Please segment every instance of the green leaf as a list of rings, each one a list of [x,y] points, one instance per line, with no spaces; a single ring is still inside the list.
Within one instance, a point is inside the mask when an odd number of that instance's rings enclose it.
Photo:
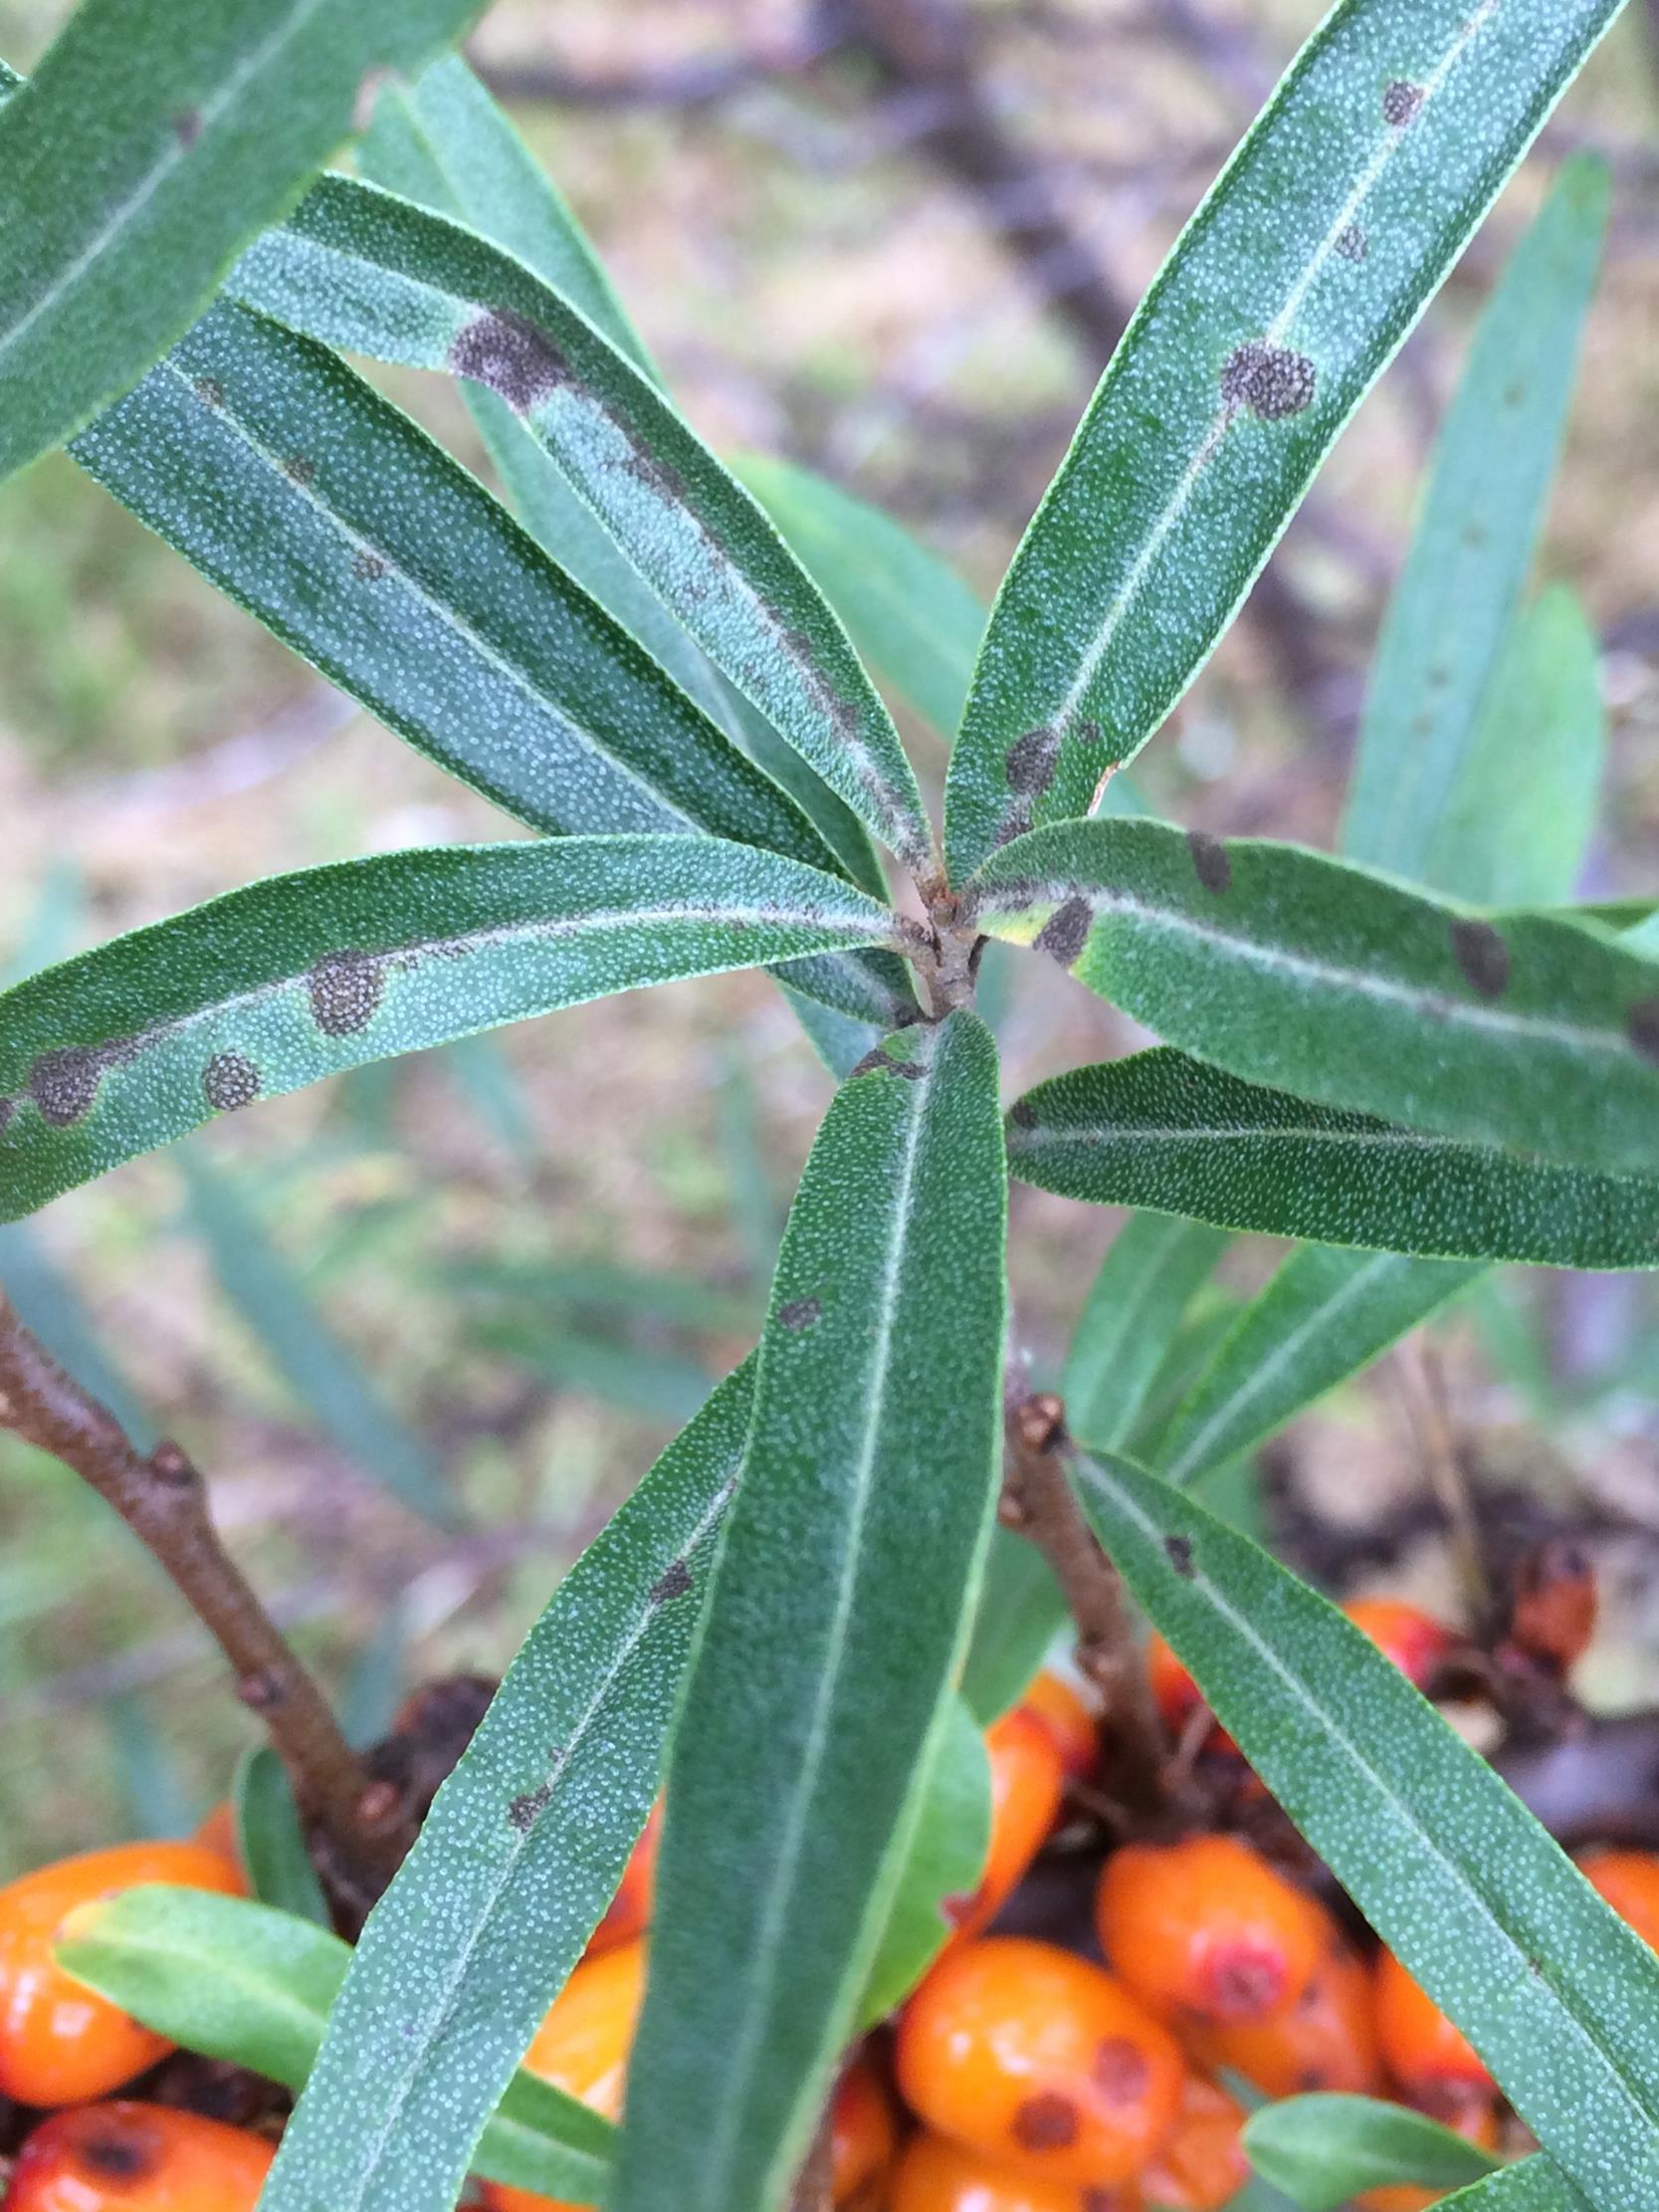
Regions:
[[[960,1697],[981,1727],[986,1727],[1019,1700],[1038,1670],[1047,1652],[1071,1616],[1052,1570],[1035,1545],[999,1525],[992,1530],[960,1683]]]
[[[1593,830],[1606,747],[1606,719],[1601,697],[1598,640],[1575,593],[1557,584],[1519,616],[1499,660],[1449,795],[1429,828],[1426,865],[1408,871],[1459,897],[1497,908],[1563,906],[1570,898]]]
[[[444,1471],[428,1443],[391,1411],[355,1357],[339,1339],[233,1181],[185,1150],[177,1157],[187,1190],[189,1223],[202,1238],[220,1286],[301,1405],[352,1461],[410,1509],[438,1525],[456,1525],[457,1507]]]
[[[1120,345],[1005,579],[990,622],[946,788],[946,857],[958,882],[1003,839],[1031,825],[1092,811],[1101,780],[1143,745],[1206,660],[1348,418],[1406,334],[1577,68],[1618,11],[1618,0],[1342,0],[1314,35],[1177,243]]]
[[[1443,1258],[1501,1258],[1590,1269],[1659,1266],[1659,1183],[1562,1167],[1464,1139],[1437,1137],[1247,1083],[1176,1051],[1160,1048],[1069,1072],[1037,1086],[1010,1110],[1007,1135],[1011,1172],[1021,1181],[1087,1203],[1149,1207],[1227,1227]]]
[[[1101,1542],[1263,1780],[1403,1965],[1470,2038],[1528,2124],[1600,2212],[1624,2212],[1659,2188],[1659,1958],[1608,1908],[1502,1781],[1356,1628],[1270,1557],[1182,1492],[1125,1462],[1081,1461],[1080,1495]]]
[[[251,1748],[238,1764],[232,1796],[239,1852],[253,1895],[259,1902],[329,1928],[331,1915],[308,1849],[287,1773],[273,1746],[263,1745]]]
[[[1226,1235],[1198,1222],[1147,1214],[1132,1216],[1114,1238],[1093,1286],[1070,1347],[1061,1385],[1071,1432],[1084,1442],[1105,1449],[1125,1449],[1194,1294],[1211,1272],[1227,1242]],[[1030,1133],[1016,1110],[1007,1132],[1011,1162]]]
[[[201,1798],[184,1773],[176,1751],[156,1725],[141,1699],[130,1692],[116,1691],[103,1701],[117,1789],[133,1834],[144,1837],[179,1838],[189,1835],[201,1818]]]
[[[985,622],[985,605],[948,564],[884,513],[807,468],[772,457],[744,454],[733,463],[734,472],[762,506],[834,606],[864,659],[919,716],[946,739],[956,732]]]
[[[691,1419],[708,1397],[714,1378],[697,1358],[655,1346],[643,1346],[563,1324],[549,1328],[547,1324],[509,1314],[479,1326],[475,1341],[497,1357],[507,1359],[524,1373],[558,1389],[624,1408],[643,1418],[679,1424]]]
[[[1256,2169],[1310,2212],[1332,2212],[1362,2191],[1398,2183],[1453,2189],[1497,2171],[1498,2162],[1469,2139],[1407,2107],[1359,2096],[1311,2093],[1267,2105],[1249,2117],[1243,2133],[1243,2146]]]
[[[159,1429],[144,1403],[109,1352],[77,1287],[30,1226],[17,1222],[0,1224],[0,1285],[21,1319],[69,1374],[112,1414],[139,1450],[148,1452],[159,1439]]]
[[[1554,2160],[1544,2155],[1534,2155],[1441,2199],[1438,2212],[1584,2212],[1588,2200],[1560,2170]]]
[[[70,437],[105,402],[133,385],[201,311],[238,250],[290,204],[307,179],[350,131],[364,80],[379,70],[411,71],[460,34],[481,10],[481,0],[355,0],[347,7],[311,0],[200,0],[182,13],[170,0],[83,0],[28,86],[5,104],[0,132],[0,478]]]
[[[455,1772],[442,1788],[409,1858],[366,1924],[312,2079],[284,2139],[262,2212],[451,2212],[485,2121],[614,1892],[656,1795],[664,1745],[708,1581],[715,1537],[738,1468],[753,1391],[752,1364],[745,1363],[718,1391],[568,1574],[527,1639]]]
[[[801,2155],[859,2001],[920,1814],[922,1761],[963,1651],[999,1470],[1005,1190],[991,1036],[974,1015],[955,1011],[937,1026],[904,1031],[831,1104],[789,1217],[759,1357],[753,1421],[670,1769],[648,1991],[634,2053],[612,2212],[771,2212]]]
[[[1421,1132],[1519,1148],[1613,1174],[1659,1170],[1659,968],[1588,928],[1526,914],[1493,922],[1298,846],[1183,834],[1149,820],[1061,823],[1021,838],[995,855],[963,893],[981,930],[1052,952],[1082,981],[1181,1047],[1245,1080],[1276,1085],[1311,1101],[1382,1115]]]
[[[874,832],[914,869],[931,866],[932,838],[915,777],[889,717],[833,612],[751,499],[628,358],[532,272],[477,235],[431,212],[349,178],[321,179],[286,225],[265,235],[239,264],[230,287],[246,304],[313,337],[376,357],[469,377],[505,399],[543,445],[703,650]]]
[[[927,1755],[921,1808],[858,2012],[859,2026],[874,2026],[909,1996],[950,1935],[953,1925],[942,1909],[947,1900],[971,1895],[983,1872],[991,1834],[991,1787],[989,1761],[984,1739],[970,1711],[959,1697],[945,1701]]]
[[[83,1909],[73,1934],[57,1946],[57,1958],[70,1972],[169,2039],[193,2051],[249,2068],[296,2092],[304,2090],[353,1954],[342,1940],[318,1924],[258,1902],[192,1889],[143,1884]],[[479,2141],[475,2169],[482,2177],[587,2204],[597,2202],[605,2183],[614,2130],[600,2116],[540,2079],[518,2072]],[[261,2204],[276,2203],[274,2178]]]
[[[1581,154],[1569,159],[1488,303],[1435,451],[1420,521],[1385,620],[1371,677],[1342,844],[1351,857],[1463,897],[1497,903],[1507,895],[1470,880],[1461,862],[1468,814],[1481,834],[1483,806],[1496,802],[1508,833],[1504,849],[1524,871],[1530,821],[1550,827],[1550,813],[1527,791],[1535,762],[1551,777],[1551,745],[1533,720],[1539,701],[1522,690],[1525,715],[1487,733],[1483,761],[1466,761],[1470,738],[1494,681],[1533,555],[1562,441],[1584,321],[1590,304],[1606,221],[1610,178],[1600,159]],[[1570,883],[1514,902],[1567,897]],[[1512,819],[1514,803],[1525,805],[1529,822]]]
[[[894,919],[844,882],[782,857],[700,837],[622,836],[398,852],[270,878],[33,976],[0,996],[0,1217],[9,1217],[255,1097],[291,1091],[336,1070],[638,986],[891,939]]]
[[[1293,1252],[1243,1313],[1194,1382],[1157,1448],[1155,1464],[1168,1481],[1194,1482],[1262,1441],[1341,1382],[1357,1372],[1484,1272],[1479,1266],[1310,1245]]]

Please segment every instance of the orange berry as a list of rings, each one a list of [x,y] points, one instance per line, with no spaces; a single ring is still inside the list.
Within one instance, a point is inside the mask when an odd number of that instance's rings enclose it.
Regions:
[[[238,1893],[247,1894],[248,1888],[241,1859],[240,1844],[235,1813],[229,1800],[220,1800],[206,1815],[195,1830],[191,1840],[206,1849],[214,1851],[227,1862],[237,1875]]]
[[[1060,1751],[1066,1777],[1071,1780],[1085,1780],[1095,1771],[1101,1755],[1098,1716],[1067,1678],[1047,1667],[1036,1674],[1021,1701],[1021,1708],[1035,1715],[1050,1731]]]
[[[1246,2114],[1238,2102],[1217,2085],[1197,2075],[1189,2075],[1173,2131],[1141,2176],[1146,2195],[1163,2212],[1217,2212],[1234,2198],[1250,2177],[1249,2163],[1240,2144]]]
[[[659,1799],[634,1847],[614,1897],[590,1937],[583,1958],[591,1959],[641,1935],[649,1924],[653,1905],[656,1869],[661,1837],[662,1805]]]
[[[89,2104],[56,2113],[33,2131],[18,2156],[5,2199],[7,2212],[253,2212],[275,2154],[275,2146],[259,2136],[179,2108],[129,2101]]]
[[[1063,1798],[1065,1774],[1062,1751],[1051,1728],[1034,1712],[1021,1705],[1004,1714],[984,1734],[990,1769],[991,1823],[989,1849],[978,1886],[968,1897],[946,1900],[945,1911],[957,1926],[958,1939],[976,1934],[991,1920],[1022,1878],[1053,1826]]]
[[[1496,2095],[1497,2084],[1469,2042],[1387,1950],[1378,1955],[1374,1988],[1374,2013],[1382,2055],[1392,2075],[1410,2101],[1443,2121],[1455,2121],[1473,2105],[1484,2104]]]
[[[1095,1903],[1098,1932],[1109,1962],[1133,1991],[1156,2012],[1212,2021],[1268,2020],[1291,2010],[1312,1978],[1330,1934],[1329,1916],[1242,1840],[1203,1834],[1171,1846],[1137,1845],[1118,1850],[1104,1868]]]
[[[1349,1621],[1362,1631],[1420,1690],[1426,1687],[1439,1665],[1458,1647],[1459,1640],[1454,1632],[1426,1612],[1406,1602],[1385,1598],[1349,1600],[1342,1609]]]
[[[1330,1944],[1298,2002],[1286,2013],[1265,2022],[1202,2023],[1183,2032],[1191,2050],[1207,2068],[1237,2073],[1268,2097],[1278,2099],[1317,2091],[1374,2095],[1382,2088],[1382,2075],[1373,2016],[1371,1976],[1365,1964],[1340,1936]]]
[[[1659,1856],[1643,1852],[1606,1849],[1584,1855],[1577,1864],[1593,1887],[1651,1948],[1659,1951]]]
[[[897,2141],[895,2114],[888,2092],[867,2060],[859,2059],[844,2072],[835,2094],[831,2116],[831,2186],[834,2205],[844,2205],[870,2183],[884,2175],[892,2159]]]
[[[1529,1552],[1517,1571],[1508,1635],[1512,1645],[1556,1676],[1565,1676],[1591,1643],[1598,1618],[1598,1585],[1593,1561],[1577,1543],[1565,1538],[1545,1541]]]
[[[1153,1631],[1147,1643],[1145,1660],[1154,1702],[1170,1734],[1178,1736],[1193,1713],[1205,1700],[1194,1678],[1161,1635]]]
[[[1420,2212],[1442,2201],[1452,2191],[1411,2184],[1400,2184],[1380,2187],[1363,2193],[1353,2201],[1364,2212]],[[1501,2141],[1496,2105],[1488,2102],[1470,2107],[1455,2120],[1456,2131],[1486,2150],[1496,2152]]]
[[[945,1952],[905,2008],[898,2031],[897,2066],[902,2095],[929,2126],[1010,2169],[1055,2182],[1100,2187],[1130,2180],[1169,2134],[1178,2112],[1185,2068],[1174,2040],[1109,1972],[1051,1944],[1011,1936],[960,1943]]]
[[[621,2115],[629,2055],[645,1987],[646,1945],[639,1939],[579,1963],[544,2018],[522,2061],[527,2069],[613,2121]],[[511,2185],[490,2182],[483,2193],[494,2212],[580,2212],[580,2208]]]
[[[236,1894],[242,1887],[240,1876],[219,1853],[193,1842],[154,1841],[125,1844],[65,1859],[0,1887],[0,2092],[25,2104],[51,2106],[102,2099],[149,2067],[174,2047],[59,1968],[52,1953],[68,1914],[140,1883],[160,1882]]]
[[[889,2212],[1140,2212],[1141,2198],[1135,2185],[1084,2187],[1042,2180],[997,2167],[980,2154],[938,2135],[924,2133],[912,2138],[901,2159],[888,2200]]]

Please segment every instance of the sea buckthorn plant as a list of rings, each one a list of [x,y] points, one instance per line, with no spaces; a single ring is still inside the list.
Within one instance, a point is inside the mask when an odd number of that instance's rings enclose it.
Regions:
[[[86,1474],[157,1554],[217,1638],[269,1736],[195,1843],[103,1849],[0,1892],[0,2090],[33,2115],[11,2182],[19,2207],[252,2205],[274,2212],[447,2212],[459,2202],[656,2212],[1133,2212],[1142,2206],[1455,2202],[1470,2212],[1622,2212],[1659,2200],[1659,1866],[1608,1824],[1585,1874],[1435,1699],[1563,1738],[1590,1725],[1571,1685],[1596,1596],[1582,1560],[1538,1555],[1456,1629],[1396,1599],[1346,1616],[1204,1498],[1218,1472],[1500,1261],[1594,1270],[1659,1266],[1659,942],[1645,906],[1573,906],[1600,759],[1593,642],[1569,591],[1526,592],[1607,212],[1608,176],[1587,154],[1565,161],[1486,307],[1383,633],[1337,851],[1187,832],[1147,814],[1128,776],[1230,623],[1325,459],[1613,18],[1617,0],[1338,0],[1199,206],[1121,341],[989,611],[933,809],[885,694],[934,720],[964,594],[898,527],[780,462],[724,463],[687,422],[566,207],[454,47],[479,0],[85,0],[30,82],[6,73],[0,118],[0,461],[12,472],[54,445],[384,726],[502,808],[516,834],[279,875],[26,977],[0,995],[0,1216],[12,1221],[136,1155],[345,1069],[660,982],[764,968],[839,1082],[792,1205],[761,1335],[563,1580],[502,1683],[434,1683],[359,1755],[216,1542],[187,1452],[134,1441],[0,1302],[0,1420]],[[1009,1342],[1004,1250],[1009,1178],[1129,1217],[1058,1378],[1029,1375]],[[1005,1100],[976,983],[990,940],[1057,966],[1161,1040]],[[454,378],[495,465],[498,498],[345,358]],[[1292,1239],[1283,1267],[1220,1340],[1181,1334],[1193,1293],[1237,1231]]]

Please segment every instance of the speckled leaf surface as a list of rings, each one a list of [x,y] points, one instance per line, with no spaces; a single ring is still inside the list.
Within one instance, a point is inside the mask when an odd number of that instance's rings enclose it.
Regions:
[[[1245,2125],[1242,2142],[1253,2166],[1310,2212],[1334,2212],[1364,2190],[1414,2183],[1447,2191],[1497,2171],[1497,2161],[1467,2137],[1406,2106],[1359,2096],[1315,2093],[1281,2100],[1253,2113]]]
[[[83,0],[28,85],[0,115],[0,476],[8,475],[79,429],[102,404],[134,384],[201,310],[236,251],[285,208],[351,128],[362,82],[375,70],[415,70],[481,12],[482,0],[197,0],[182,10],[170,0]]]
[[[1007,1134],[1011,1172],[1021,1181],[1087,1203],[1147,1207],[1222,1226],[1438,1258],[1512,1260],[1585,1268],[1659,1267],[1659,1182],[1564,1167],[1469,1139],[1429,1135],[1370,1116],[1323,1106],[1233,1076],[1167,1047],[1066,1072],[1036,1087],[1010,1109]]]
[[[42,972],[0,995],[0,1218],[11,1218],[212,1118],[352,1066],[643,985],[884,941],[893,918],[841,880],[772,854],[705,838],[626,836],[408,851],[311,869],[258,883]]]
[[[1323,1104],[1377,1114],[1423,1132],[1521,1148],[1555,1160],[1613,1173],[1659,1173],[1659,966],[1582,927],[1525,914],[1494,922],[1298,846],[1182,833],[1150,821],[1108,820],[1054,825],[1021,838],[990,860],[965,892],[981,930],[1052,953],[1082,981],[1178,1046],[1248,1081],[1274,1085]]]
[[[1441,2199],[1440,2212],[1585,2212],[1589,2200],[1569,2180],[1553,2158],[1536,2153],[1501,2171]]]
[[[963,1699],[953,1696],[942,1706],[928,1753],[921,1807],[857,2015],[861,2027],[881,2021],[909,1995],[944,1944],[955,1925],[942,1910],[948,1899],[970,1896],[979,1881],[989,1848],[991,1823],[991,1780],[985,1741]]]
[[[1468,742],[1518,610],[1561,445],[1583,327],[1591,299],[1607,213],[1610,181],[1602,161],[1583,154],[1566,162],[1541,213],[1516,251],[1481,321],[1436,449],[1420,519],[1383,626],[1371,675],[1343,835],[1344,849],[1353,858],[1465,897],[1486,895],[1459,876],[1457,838],[1443,851],[1444,819],[1464,778]],[[1492,776],[1464,804],[1495,803],[1502,820],[1526,783],[1536,734],[1530,716],[1500,738],[1508,779]],[[1526,849],[1523,824],[1510,823],[1515,844]],[[1571,885],[1539,898],[1566,897]]]
[[[1067,1356],[1061,1384],[1070,1431],[1088,1445],[1108,1450],[1126,1449],[1154,1380],[1171,1347],[1194,1294],[1213,1269],[1227,1241],[1226,1234],[1201,1222],[1149,1212],[1133,1216],[1116,1234],[1089,1294]],[[1017,1107],[1007,1127],[1011,1173],[1019,1147],[1032,1134]]]
[[[326,176],[283,227],[265,234],[233,272],[229,287],[250,306],[316,338],[377,357],[470,377],[506,401],[540,441],[711,660],[802,755],[879,838],[912,866],[927,866],[933,842],[914,774],[888,715],[836,616],[753,501],[630,360],[530,270],[469,230],[352,179]]]
[[[209,2057],[248,2067],[298,2093],[305,2087],[353,1953],[330,1929],[261,1903],[192,1889],[143,1884],[88,1909],[58,1948],[59,1959],[71,1972],[169,2039]],[[600,2196],[611,2152],[612,2128],[600,2116],[545,2082],[521,2072],[516,2075],[478,2146],[474,2169],[488,2178],[585,2203]]]
[[[1256,1770],[1385,1942],[1475,2045],[1524,2118],[1598,2212],[1622,2212],[1659,2191],[1659,1958],[1609,1909],[1486,1762],[1451,1729],[1387,1659],[1329,1603],[1187,1495],[1125,1461],[1081,1460],[1078,1489],[1094,1527],[1140,1603],[1188,1667]]]
[[[1252,1448],[1432,1314],[1482,1273],[1481,1266],[1377,1252],[1355,1252],[1315,1244],[1293,1251],[1244,1311],[1199,1373],[1158,1443],[1154,1463],[1168,1481],[1193,1482]]]
[[[962,1654],[999,1471],[1005,1191],[992,1039],[975,1015],[955,1011],[940,1026],[903,1031],[835,1097],[790,1213],[759,1356],[754,1418],[670,1767],[648,1992],[630,2072],[629,2110],[609,2212],[772,2212],[802,2155],[869,1971],[920,1811],[922,1761]]]
[[[718,1391],[567,1575],[519,1653],[454,1775],[443,1786],[413,1851],[366,1925],[310,2087],[286,2135],[262,2212],[451,2212],[486,2119],[611,1897],[657,1793],[666,1737],[710,1574],[717,1532],[737,1474],[751,1405],[753,1363],[745,1363]]]
[[[946,787],[946,855],[958,882],[1004,838],[1034,824],[1091,811],[1101,780],[1147,740],[1208,656],[1344,424],[1411,327],[1577,67],[1617,13],[1620,0],[1346,0],[1323,22],[1184,233],[1121,343],[1009,571],[993,612]]]

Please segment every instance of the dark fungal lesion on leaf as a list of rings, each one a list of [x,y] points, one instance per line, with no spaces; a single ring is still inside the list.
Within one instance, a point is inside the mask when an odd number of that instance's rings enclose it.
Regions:
[[[1232,879],[1231,859],[1226,846],[1220,838],[1202,830],[1192,829],[1187,832],[1186,840],[1195,873],[1202,888],[1216,895],[1224,894],[1230,887]]]
[[[1342,258],[1357,264],[1365,261],[1369,253],[1369,241],[1367,233],[1358,225],[1350,223],[1338,236],[1335,242],[1335,251]]]
[[[919,1063],[896,1059],[881,1046],[877,1046],[856,1063],[850,1072],[849,1079],[873,1073],[888,1072],[909,1081],[921,1081],[927,1070]]]
[[[1028,1099],[1020,1099],[1009,1109],[1008,1120],[1014,1128],[1024,1131],[1033,1130],[1038,1124],[1038,1116],[1035,1108]]]
[[[283,471],[290,481],[302,488],[309,486],[315,476],[315,462],[308,456],[296,454],[288,457],[283,464]]]
[[[650,1591],[650,1602],[655,1607],[660,1607],[689,1594],[693,1588],[693,1577],[685,1558],[676,1558]]]
[[[130,1060],[140,1048],[136,1040],[124,1037],[94,1046],[72,1046],[49,1049],[34,1060],[27,1079],[27,1092],[44,1120],[54,1129],[66,1129],[83,1119],[93,1106],[104,1069]]]
[[[1423,87],[1402,79],[1393,79],[1385,86],[1381,100],[1381,111],[1384,122],[1392,128],[1404,128],[1413,121],[1423,107],[1426,97]]]
[[[1659,1065],[1659,995],[1642,997],[1630,1006],[1625,1017],[1626,1032],[1633,1047],[1643,1057]]]
[[[800,1333],[813,1326],[822,1316],[823,1309],[821,1301],[816,1296],[806,1296],[786,1302],[779,1307],[776,1317],[780,1327],[792,1333]]]
[[[528,319],[511,310],[487,310],[463,328],[451,345],[449,360],[451,372],[486,385],[521,415],[561,386],[576,382],[566,358],[553,341]]]
[[[1189,1537],[1179,1534],[1170,1534],[1163,1539],[1165,1553],[1174,1572],[1183,1579],[1193,1579],[1196,1572],[1193,1553],[1193,1543]]]
[[[534,1789],[513,1799],[508,1808],[509,1824],[520,1834],[526,1834],[552,1798],[551,1782],[543,1782]]]
[[[1051,956],[1063,967],[1070,969],[1084,951],[1093,925],[1093,909],[1088,899],[1080,894],[1067,899],[1041,928],[1034,941],[1034,949]]]
[[[1297,349],[1257,339],[1244,342],[1231,352],[1221,370],[1222,399],[1230,409],[1245,408],[1262,421],[1280,421],[1306,410],[1316,395],[1318,376],[1314,360]]]
[[[339,952],[326,955],[307,974],[306,982],[311,1015],[319,1031],[334,1038],[351,1034],[365,1027],[379,1006],[384,991],[384,962],[380,957],[356,952]]]
[[[1484,998],[1497,998],[1503,995],[1510,981],[1511,959],[1509,946],[1499,930],[1490,923],[1476,919],[1458,918],[1452,921],[1450,928],[1452,951],[1460,971],[1473,990]]]
[[[372,582],[380,580],[386,574],[387,564],[383,556],[369,549],[361,548],[353,555],[351,566],[353,575],[359,579]]]
[[[1041,796],[1052,784],[1058,764],[1060,735],[1052,726],[1040,726],[1025,733],[1009,748],[1005,764],[1006,780],[1011,791],[1031,797]]]
[[[203,1088],[208,1104],[216,1111],[236,1111],[254,1102],[262,1090],[262,1078],[256,1065],[242,1053],[228,1050],[216,1053],[209,1059],[203,1072]]]
[[[222,381],[216,377],[204,374],[196,377],[192,387],[197,398],[202,404],[215,409],[223,406],[225,397]]]

